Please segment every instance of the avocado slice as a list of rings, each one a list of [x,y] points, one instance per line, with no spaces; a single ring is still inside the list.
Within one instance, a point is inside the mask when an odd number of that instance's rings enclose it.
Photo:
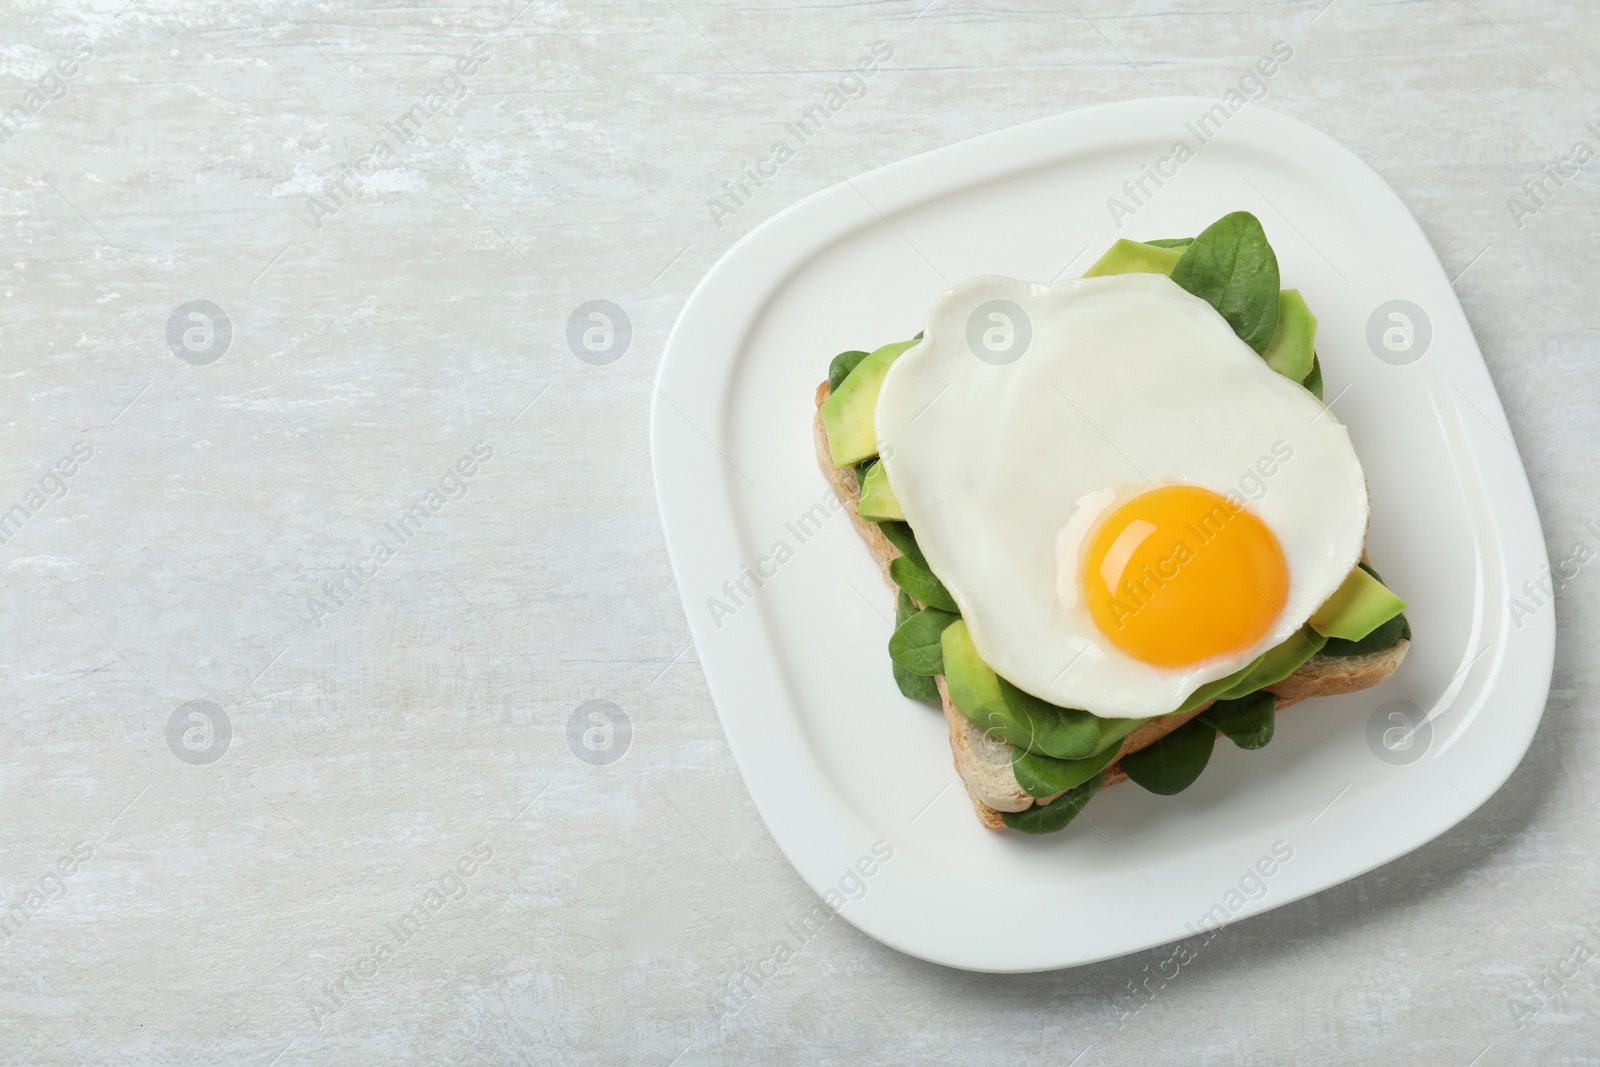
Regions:
[[[1080,735],[1079,724],[1090,713],[1056,707],[1036,698],[1019,699],[1020,691],[998,677],[977,653],[964,619],[946,626],[940,638],[947,691],[959,710],[978,727],[1020,749],[1059,759],[1095,758],[1114,748],[1146,719],[1093,718],[1099,731],[1098,741],[1086,752],[1087,744]]]
[[[999,685],[998,677],[978,655],[964,620],[959,620],[946,627],[941,636],[941,647],[947,690],[951,699],[967,718],[986,731],[1009,740],[1007,734],[1015,724],[1005,704]]]
[[[1286,289],[1279,293],[1279,316],[1276,330],[1262,357],[1272,369],[1296,382],[1303,382],[1311,372],[1317,323],[1298,290]]]
[[[1182,714],[1213,700],[1234,689],[1250,675],[1266,659],[1264,654],[1240,670],[1229,675],[1204,684],[1197,688],[1179,707],[1169,714]]]
[[[1330,638],[1321,651],[1321,655],[1331,657],[1345,657],[1366,655],[1387,650],[1401,640],[1410,640],[1412,635],[1408,619],[1402,612],[1376,628],[1360,640],[1352,641]]]
[[[1309,626],[1324,637],[1358,641],[1386,622],[1403,612],[1407,605],[1376,578],[1359,566],[1352,570],[1336,592],[1310,617]]]
[[[1306,625],[1285,641],[1267,651],[1238,682],[1215,698],[1219,700],[1234,700],[1248,695],[1288,677],[1322,648],[1328,639]]]
[[[821,410],[833,462],[839,467],[850,466],[877,454],[874,420],[875,409],[882,383],[889,368],[900,355],[919,342],[915,339],[880,347],[861,360],[823,404]]]
[[[1131,273],[1151,273],[1169,276],[1182,255],[1182,249],[1161,247],[1119,238],[1108,251],[1085,272],[1084,277],[1093,277]]]
[[[874,521],[892,520],[905,522],[905,516],[891,487],[883,464],[879,462],[869,467],[862,482],[858,505],[858,512],[862,518]]]

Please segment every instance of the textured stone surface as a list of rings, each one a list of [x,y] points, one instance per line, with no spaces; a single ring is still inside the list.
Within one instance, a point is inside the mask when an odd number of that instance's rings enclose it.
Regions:
[[[872,4],[439,5],[14,0],[0,10],[0,105],[27,114],[0,150],[0,503],[41,502],[3,544],[0,904],[24,909],[0,949],[0,1060],[19,1063],[1220,1063],[1596,1063],[1600,965],[1586,965],[1521,1029],[1509,1003],[1563,962],[1598,919],[1593,775],[1597,576],[1586,569],[1561,593],[1555,686],[1541,731],[1520,770],[1482,809],[1432,845],[1351,883],[1227,930],[1135,1014],[1129,990],[1169,949],[1057,974],[992,978],[906,959],[833,921],[720,1026],[726,985],[815,903],[764,831],[731,761],[688,640],[657,526],[646,435],[656,357],[693,283],[743,233],[793,200],[862,170],[990,130],[1087,104],[1162,93],[1222,94],[1277,39],[1296,49],[1265,103],[1324,128],[1374,164],[1418,216],[1456,282],[1529,465],[1554,560],[1582,539],[1599,549],[1597,483],[1596,171],[1587,167],[1519,225],[1506,199],[1594,131],[1600,21],[1586,5],[1507,0],[1253,4],[883,2]],[[867,89],[720,226],[705,203],[880,40],[894,51]],[[339,206],[334,183],[478,44],[493,55]],[[608,366],[576,360],[564,339],[569,314],[590,298],[616,301],[633,322],[631,349]],[[168,317],[188,300],[214,301],[233,326],[222,358],[191,366],[167,346]],[[568,720],[594,699],[620,707],[633,730],[623,759],[595,766],[573,755]],[[221,760],[197,764],[208,720],[170,717],[190,700],[213,701],[232,728]],[[384,528],[443,483],[439,507],[403,545]],[[366,572],[335,612],[312,610],[347,566]],[[403,942],[391,929],[415,905],[428,920]],[[49,473],[76,449],[93,455],[58,484]],[[394,558],[363,563],[386,535]]]

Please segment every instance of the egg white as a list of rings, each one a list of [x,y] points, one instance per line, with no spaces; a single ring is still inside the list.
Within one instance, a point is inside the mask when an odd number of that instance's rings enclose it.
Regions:
[[[1337,588],[1361,556],[1368,516],[1367,484],[1345,427],[1308,391],[1271,370],[1208,304],[1158,274],[1128,274],[1065,281],[1047,287],[995,275],[962,281],[934,301],[924,339],[895,362],[884,381],[874,419],[882,464],[929,564],[959,605],[979,654],[1000,675],[1043,700],[1109,717],[1142,717],[1173,711],[1197,686],[1235,671],[1292,634]],[[1091,619],[1077,587],[1083,545],[1099,514],[1148,489],[1167,484],[1194,484],[1239,499],[1276,534],[1289,568],[1288,601],[1274,628],[1251,650],[1180,669],[1153,668],[1112,647]],[[1032,337],[1022,357],[1004,366],[978,358],[969,344],[969,320],[981,304],[1004,299],[1023,309]]]

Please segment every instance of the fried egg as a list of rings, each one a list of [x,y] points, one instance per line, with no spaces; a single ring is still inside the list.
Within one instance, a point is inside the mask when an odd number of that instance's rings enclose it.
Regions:
[[[978,653],[1000,676],[1043,700],[1109,717],[1144,717],[1173,711],[1200,685],[1235,672],[1292,635],[1338,587],[1361,556],[1368,516],[1366,481],[1345,427],[1308,390],[1271,370],[1210,305],[1158,274],[1124,274],[1039,285],[997,276],[970,278],[941,295],[932,307],[924,339],[892,364],[874,412],[880,460],[929,565],[957,602]]]

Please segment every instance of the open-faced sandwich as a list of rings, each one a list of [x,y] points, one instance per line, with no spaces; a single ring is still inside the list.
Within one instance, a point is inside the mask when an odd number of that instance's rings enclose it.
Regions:
[[[818,460],[899,600],[888,656],[903,694],[944,708],[956,768],[985,827],[1045,834],[1065,827],[1101,787],[1127,779],[1159,795],[1183,791],[1203,772],[1219,734],[1243,749],[1262,748],[1273,738],[1276,711],[1307,698],[1376,686],[1399,666],[1410,643],[1404,603],[1386,587],[1366,557],[1367,483],[1346,429],[1323,403],[1315,319],[1299,291],[1280,289],[1277,259],[1255,216],[1237,211],[1190,239],[1117,242],[1083,277],[1046,286],[995,276],[969,278],[938,297],[916,339],[837,356],[816,395]]]

